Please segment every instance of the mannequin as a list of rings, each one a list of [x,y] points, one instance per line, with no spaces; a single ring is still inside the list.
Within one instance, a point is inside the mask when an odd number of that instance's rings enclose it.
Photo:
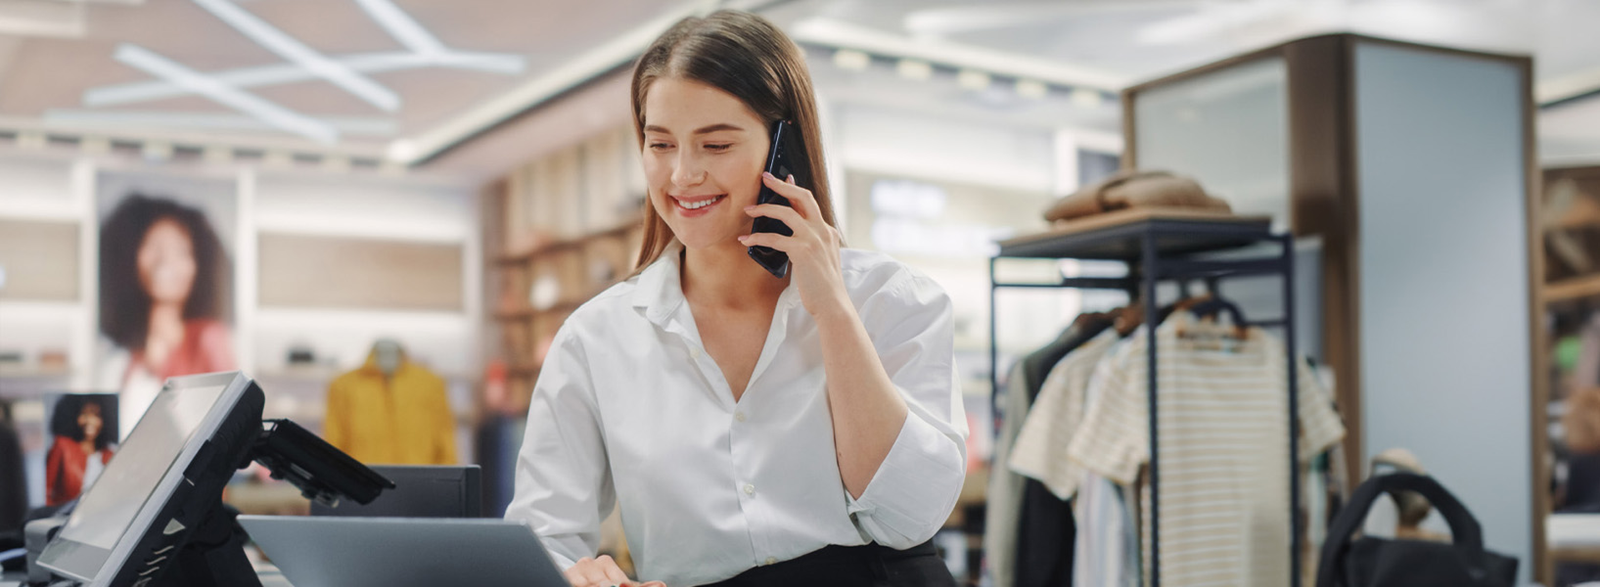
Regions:
[[[391,379],[400,367],[404,359],[403,350],[399,342],[391,338],[382,338],[375,342],[372,352],[376,360],[376,365],[381,373],[383,373],[386,379]]]
[[[365,464],[418,465],[454,464],[457,460],[455,445],[455,423],[448,400],[445,381],[421,365],[410,360],[400,342],[391,338],[382,338],[375,342],[364,365],[335,379],[329,388],[324,437],[332,444]]]

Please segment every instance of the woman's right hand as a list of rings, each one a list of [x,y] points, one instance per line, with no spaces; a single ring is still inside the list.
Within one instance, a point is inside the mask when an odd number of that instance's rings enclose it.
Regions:
[[[641,584],[631,582],[609,555],[602,555],[597,558],[582,558],[565,571],[565,578],[575,587],[602,587],[625,586],[654,587],[666,587],[664,583],[658,582],[653,582]]]

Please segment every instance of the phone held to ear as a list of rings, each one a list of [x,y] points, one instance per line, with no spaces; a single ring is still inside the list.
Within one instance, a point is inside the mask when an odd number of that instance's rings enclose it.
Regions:
[[[792,174],[800,187],[810,189],[811,174],[803,142],[796,127],[783,119],[773,123],[771,145],[765,170],[782,181]],[[748,248],[748,255],[777,278],[782,278],[788,273],[789,261],[786,253],[764,246],[752,246]],[[793,230],[781,221],[770,217],[761,216],[754,219],[752,233],[774,233],[786,236],[793,236]],[[774,204],[790,206],[789,201],[763,184],[758,195],[757,204]]]

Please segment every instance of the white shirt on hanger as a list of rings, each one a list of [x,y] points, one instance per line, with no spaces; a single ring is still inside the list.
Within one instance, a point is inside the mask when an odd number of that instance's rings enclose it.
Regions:
[[[879,544],[903,550],[932,538],[950,514],[964,481],[967,427],[953,357],[953,325],[951,300],[934,281],[883,254],[847,249],[841,251],[844,282],[887,373],[908,404],[909,414],[891,450],[859,500],[850,498],[839,476],[817,327],[792,284],[781,293],[770,330],[746,391],[736,403],[720,369],[704,349],[680,284],[680,244],[674,242],[657,263],[578,308],[557,333],[532,396],[525,438],[517,462],[515,497],[505,516],[529,523],[563,569],[597,550],[601,520],[619,503],[626,536],[641,579],[685,586],[725,580],[758,565],[792,559],[829,545]]]

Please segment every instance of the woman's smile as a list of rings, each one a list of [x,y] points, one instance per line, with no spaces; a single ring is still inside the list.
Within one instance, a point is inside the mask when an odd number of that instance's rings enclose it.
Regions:
[[[676,207],[679,215],[688,218],[692,218],[709,214],[712,209],[726,199],[726,193],[717,195],[697,196],[671,196],[676,203]]]

